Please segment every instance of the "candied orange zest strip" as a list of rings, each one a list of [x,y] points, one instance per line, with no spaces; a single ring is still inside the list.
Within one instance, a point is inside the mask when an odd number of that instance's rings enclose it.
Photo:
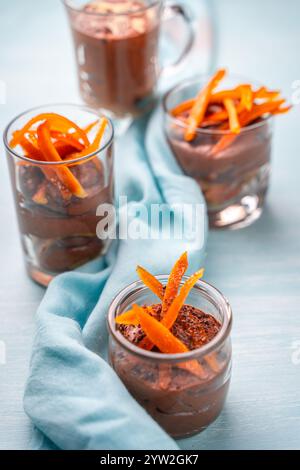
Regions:
[[[254,98],[252,89],[250,85],[242,85],[241,88],[241,105],[243,109],[244,107],[247,111],[251,111],[251,110],[253,106],[253,100]]]
[[[203,379],[207,378],[208,375],[198,361],[194,360],[191,360],[186,362],[177,364],[177,367],[184,369],[201,379]]]
[[[241,113],[240,118],[240,123],[241,127],[245,127],[263,115],[269,113],[274,114],[272,113],[276,112],[285,101],[284,98],[280,100],[272,101],[273,100],[258,105],[254,105],[251,111],[245,111]],[[214,146],[211,151],[211,155],[214,156],[228,147],[232,144],[236,137],[236,134],[229,134],[223,136]]]
[[[98,119],[83,127],[82,129],[86,135],[87,136],[96,125],[99,124],[100,120]],[[69,135],[70,135],[74,138],[78,140],[80,137],[80,136],[77,131],[70,133]],[[89,140],[89,144],[90,146],[90,142]]]
[[[37,135],[35,131],[29,131],[27,134],[27,136],[30,141],[33,145],[37,146]]]
[[[204,273],[204,269],[201,269],[192,276],[186,281],[182,287],[178,296],[174,300],[169,308],[163,317],[161,323],[170,330],[176,321],[180,311],[190,291],[197,281],[202,277]],[[148,338],[144,338],[139,344],[140,347],[144,349],[150,350],[153,348],[153,344],[151,342]]]
[[[20,139],[20,145],[26,154],[27,157],[38,161],[45,161],[45,159],[41,151],[34,145],[32,141],[28,140],[28,138],[24,136]]]
[[[98,131],[92,144],[92,146],[95,150],[95,151],[99,148],[105,131],[108,124],[108,122],[107,118],[103,117],[102,118],[100,124],[99,130]]]
[[[231,99],[225,99],[224,101],[224,105],[227,111],[228,115],[230,129],[233,133],[237,134],[239,133],[241,128],[236,107],[235,106],[234,101]]]
[[[147,313],[142,308],[135,304],[133,305],[133,309],[137,316],[140,324],[144,332],[151,342],[162,352],[168,354],[184,353],[189,351],[187,347],[169,331],[169,329],[160,322],[153,317]]]
[[[219,123],[223,121],[227,121],[228,119],[228,114],[227,110],[223,110],[225,111],[219,111],[210,115],[208,115],[205,119],[205,121],[203,121],[202,126],[216,124],[214,123]],[[243,109],[244,111],[244,106],[240,103],[239,103],[236,108],[237,113],[240,113]]]
[[[53,143],[57,151],[62,159],[69,159],[69,155],[73,153],[76,149],[71,145],[66,143],[66,142],[59,140]]]
[[[163,286],[157,278],[150,273],[145,269],[140,266],[138,266],[136,270],[140,278],[147,287],[158,297],[162,300],[163,300],[164,296],[164,288]]]
[[[46,205],[48,202],[48,200],[46,196],[46,188],[44,184],[41,184],[40,186],[34,195],[33,194],[32,200],[37,204],[42,205]]]
[[[118,324],[129,325],[138,326],[139,322],[138,317],[137,319],[136,313],[132,310],[130,310],[126,312],[119,315],[115,318],[115,322]]]
[[[205,359],[208,364],[213,371],[217,373],[218,372],[220,371],[220,365],[218,362],[217,357],[215,353],[208,354],[210,355],[205,356]]]
[[[20,141],[20,145],[26,154],[27,157],[39,161],[45,161],[44,156],[40,150],[31,142],[24,136]],[[38,166],[43,173],[46,178],[54,185],[57,181],[57,176],[55,170],[51,168],[47,168],[42,166]],[[69,199],[70,193],[68,197],[68,190],[66,189],[60,188],[61,196],[62,194],[63,199]],[[27,164],[24,162],[25,166]]]
[[[171,329],[177,319],[179,313],[181,309],[191,290],[199,279],[203,277],[204,269],[200,269],[200,270],[193,274],[182,286],[178,295],[174,300],[164,317],[162,319],[162,323],[167,329]]]
[[[46,161],[62,162],[62,160],[54,145],[51,140],[50,130],[47,121],[38,127],[37,134],[38,132],[38,143],[41,150],[44,156]],[[73,174],[68,167],[62,165],[54,169],[58,178],[69,190],[73,194],[80,198],[86,197],[86,193],[81,185],[77,179]]]
[[[162,305],[162,317],[163,317],[174,300],[177,294],[182,278],[186,271],[188,267],[188,261],[187,252],[184,252],[176,262],[170,274],[165,290]]]
[[[245,126],[249,124],[263,115],[269,113],[273,114],[272,113],[278,109],[284,102],[285,104],[285,99],[282,99],[278,100],[270,100],[264,103],[258,105],[254,105],[251,111],[249,112],[243,112],[240,117],[241,125]]]
[[[241,99],[241,92],[243,87],[252,87],[248,85],[240,85],[233,89],[228,89],[217,92],[211,94],[209,103],[214,104],[222,104],[225,98],[229,98],[235,100]],[[181,114],[185,112],[190,110],[194,105],[196,101],[196,98],[192,98],[181,103],[176,106],[171,110],[171,114],[173,117],[177,117]]]
[[[254,92],[254,98],[257,99],[275,99],[280,95],[280,91],[278,90],[269,90],[264,86],[262,86]]]
[[[70,159],[75,159],[83,157],[95,152],[99,149],[108,122],[107,118],[103,117],[101,120],[99,129],[92,144],[91,144],[80,152],[70,155]]]
[[[215,124],[223,121],[228,120],[228,113],[225,109],[225,111],[219,111],[210,115],[208,115],[202,123],[202,126]]]
[[[192,98],[181,103],[175,107],[171,110],[171,114],[173,117],[177,117],[178,116],[186,111],[190,110],[194,105],[196,100],[195,98]]]
[[[100,122],[100,127],[98,131],[92,144],[88,147],[78,153],[73,153],[65,157],[66,160],[80,159],[81,158],[87,156],[96,152],[99,149],[108,121],[104,116]],[[101,161],[97,157],[96,155],[93,155],[89,158],[69,165],[70,166],[79,165],[83,163],[86,163],[92,160],[97,168],[100,170],[102,165]]]
[[[115,322],[118,324],[129,325],[138,326],[139,324],[138,318],[137,318],[136,314],[133,309],[119,315],[115,318]],[[147,307],[141,307],[144,309],[149,312],[150,315],[152,311],[151,307],[145,306]]]
[[[83,128],[84,132],[87,134],[92,131],[95,126],[99,123],[99,120],[98,119],[96,120]]]
[[[197,129],[201,124],[204,118],[210,99],[212,92],[223,78],[226,72],[224,69],[219,69],[204,87],[200,92],[197,97],[194,105],[191,110],[190,114],[188,118],[188,125],[187,129],[185,133],[185,140],[189,142],[195,138]]]
[[[254,91],[253,90],[251,84],[243,84],[236,87],[237,88],[222,90],[211,94],[210,103],[218,104],[223,103],[224,99],[241,100],[241,109],[251,110],[255,99],[262,99],[275,100],[280,94],[280,90],[269,90],[264,86],[261,87]],[[181,103],[173,108],[169,113],[173,116],[179,118],[181,114],[191,110],[196,102],[196,98],[192,98]],[[221,111],[219,119],[221,121],[227,118],[225,113]],[[210,116],[205,118],[205,123],[210,117]],[[216,113],[216,118],[212,120],[218,120]]]
[[[288,112],[292,109],[292,107],[290,104],[289,106],[281,107],[276,110],[272,112],[273,115],[284,114]]]
[[[217,104],[221,104],[226,98],[234,100],[238,100],[241,98],[242,90],[244,86],[251,86],[247,84],[248,85],[239,85],[236,87],[232,89],[226,89],[216,92],[211,95],[210,103]]]
[[[215,144],[211,150],[211,155],[214,156],[220,152],[224,150],[231,145],[236,138],[236,135],[234,134],[228,134],[230,135],[225,135]]]
[[[178,339],[160,322],[150,315],[144,310],[136,304],[132,307],[139,319],[139,323],[147,337],[162,353],[169,354],[173,354],[189,352],[189,349]],[[200,364],[196,360],[193,360],[177,364],[178,367],[183,368],[196,375],[201,378],[205,377],[205,374]]]
[[[74,148],[74,150],[81,151],[86,147],[82,144],[75,138],[71,135],[69,134],[65,134],[58,131],[50,131],[51,137],[53,137],[55,138],[57,142],[63,142]]]
[[[19,144],[20,140],[27,132],[31,130],[32,126],[38,123],[44,121],[48,121],[49,125],[52,130],[57,130],[63,132],[67,132],[71,129],[75,129],[76,133],[78,133],[78,137],[82,139],[83,143],[87,146],[90,144],[86,134],[77,124],[65,117],[55,113],[42,113],[28,121],[22,129],[15,132],[11,141],[10,142],[10,147],[13,148]]]

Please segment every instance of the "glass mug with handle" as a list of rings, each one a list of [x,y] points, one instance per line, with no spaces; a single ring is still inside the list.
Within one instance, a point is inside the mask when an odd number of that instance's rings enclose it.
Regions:
[[[67,10],[74,39],[81,95],[85,103],[97,109],[101,109],[113,118],[122,119],[127,118],[131,119],[143,114],[152,108],[155,99],[156,85],[162,69],[159,64],[159,42],[161,26],[164,21],[180,16],[186,24],[187,32],[187,40],[180,55],[172,66],[179,64],[186,56],[192,47],[194,40],[194,34],[191,22],[185,10],[181,5],[173,3],[166,3],[162,0],[91,0],[63,0]]]

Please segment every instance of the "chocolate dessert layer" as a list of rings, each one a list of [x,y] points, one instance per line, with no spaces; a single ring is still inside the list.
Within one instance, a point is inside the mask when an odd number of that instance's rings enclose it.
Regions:
[[[220,329],[221,325],[213,316],[209,315],[194,307],[189,305],[184,305],[181,309],[177,319],[171,330],[172,333],[181,341],[186,345],[189,350],[194,350],[210,342],[216,335]],[[119,329],[126,339],[135,344],[138,344],[145,336],[140,326],[137,327],[129,325],[120,325]],[[154,317],[160,321],[162,306],[161,304],[151,305],[151,311]]]
[[[233,199],[253,185],[255,186],[255,181],[261,179],[262,174],[266,175],[266,182],[261,185],[263,190],[268,184],[267,178],[271,155],[271,136],[268,124],[242,133],[235,138],[231,145],[215,154],[211,153],[214,146],[221,137],[215,134],[200,133],[193,142],[186,142],[179,130],[168,136],[170,146],[176,158],[184,173],[196,179],[204,193],[208,204],[208,209],[215,209]]]
[[[148,109],[152,103],[152,97],[157,79],[157,63],[159,24],[153,9],[145,9],[145,4],[138,1],[118,1],[111,2],[95,1],[86,4],[82,11],[70,12],[72,29],[76,50],[81,92],[86,103],[93,107],[106,109],[112,112],[118,117],[122,117],[128,114],[138,115]]]
[[[178,363],[167,360],[168,355],[162,354],[165,360],[163,362],[147,359],[128,352],[117,345],[111,351],[110,359],[114,368],[128,389],[136,399],[167,432],[175,437],[183,437],[202,431],[218,416],[223,407],[229,385],[231,364],[230,359],[231,355],[230,344],[224,343],[214,352],[198,360],[203,372],[201,377],[192,373]],[[190,305],[183,306],[171,331],[179,339],[191,350],[195,350],[195,360],[197,360],[196,351],[213,339],[219,331],[221,326],[217,319]],[[127,340],[136,345],[145,337],[140,327],[120,325],[119,330]],[[155,317],[160,320],[161,305],[153,305],[152,309]],[[153,348],[153,352],[159,352]]]
[[[105,181],[104,169],[100,161],[96,159],[84,163],[69,167],[86,192],[86,197],[81,199],[73,195],[61,184],[46,177],[41,168],[37,166],[27,165],[14,166],[14,160],[10,159],[10,166],[15,184],[15,196],[17,207],[17,213],[25,251],[33,265],[53,274],[73,269],[101,254],[106,249],[106,244],[97,237],[96,230],[100,217],[96,216],[96,211],[98,206],[105,203],[113,204],[113,186],[112,181]],[[37,195],[40,191],[42,195],[41,199]],[[112,153],[108,158],[112,160]]]

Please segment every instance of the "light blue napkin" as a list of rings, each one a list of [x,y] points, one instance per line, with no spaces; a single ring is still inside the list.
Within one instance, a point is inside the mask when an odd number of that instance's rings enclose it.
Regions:
[[[41,449],[57,447],[63,449],[136,449],[177,449],[177,445],[147,414],[129,394],[114,372],[106,362],[107,342],[106,316],[109,304],[118,291],[137,278],[135,266],[141,264],[155,274],[168,273],[176,258],[185,250],[189,252],[190,272],[197,271],[203,262],[208,221],[203,218],[204,242],[192,243],[187,240],[125,240],[114,242],[105,258],[92,263],[79,272],[66,273],[56,278],[48,289],[37,314],[37,332],[34,344],[29,377],[26,388],[24,402],[25,410],[40,432],[34,435],[34,447]],[[127,195],[130,209],[140,204],[163,203],[167,204],[182,203],[204,204],[202,195],[196,183],[181,173],[170,151],[163,132],[162,112],[159,108],[149,121],[145,118],[133,124],[124,137],[118,139],[116,153],[116,173],[117,195]],[[188,227],[191,222],[188,217],[185,221]]]
[[[135,266],[140,263],[154,273],[168,273],[176,258],[185,250],[189,251],[190,272],[196,271],[203,262],[207,235],[207,221],[205,216],[203,223],[204,240],[195,244],[185,240],[149,240],[139,241],[125,240],[114,242],[106,257],[89,264],[79,271],[58,276],[50,285],[37,314],[37,329],[33,349],[29,375],[24,398],[25,410],[35,425],[31,446],[36,449],[60,449],[151,450],[177,450],[177,445],[149,416],[129,394],[107,362],[107,341],[106,316],[109,304],[117,292],[136,278]],[[178,203],[204,204],[202,194],[194,181],[182,174],[171,153],[163,133],[163,122],[161,110],[157,110],[149,121],[145,118],[134,124],[123,138],[117,141],[115,172],[117,196],[124,195],[128,196],[129,208],[137,209],[140,204],[164,203],[168,206]],[[199,72],[199,44],[197,44],[196,60],[189,64],[188,71],[192,75]],[[161,93],[170,87],[174,78],[167,75],[159,81]],[[199,16],[193,0],[184,0],[195,17]],[[182,74],[179,69],[174,80],[179,81],[186,75],[186,68],[183,63]],[[205,0],[209,17],[213,16],[211,10],[211,0]],[[192,222],[187,217],[184,221],[188,230]],[[204,4],[197,4],[201,10]],[[204,68],[205,58],[201,56]]]

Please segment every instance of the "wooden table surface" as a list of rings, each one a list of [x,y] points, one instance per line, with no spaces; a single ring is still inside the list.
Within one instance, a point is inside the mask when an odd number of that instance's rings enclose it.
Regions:
[[[210,234],[208,248],[207,277],[230,299],[234,314],[233,342],[234,362],[231,389],[225,409],[217,421],[204,433],[181,443],[184,449],[291,449],[300,447],[300,145],[300,104],[289,115],[280,117],[276,123],[274,142],[272,183],[267,206],[261,219],[248,229],[232,232],[214,232]],[[46,102],[79,102],[73,59],[72,46],[63,10],[59,0],[28,1],[12,0],[0,3],[0,101],[4,82],[6,86],[6,104],[0,104],[0,124],[1,130],[9,119],[22,110]],[[23,412],[22,397],[27,373],[34,326],[34,315],[45,291],[27,278],[24,271],[5,158],[1,144],[0,251],[1,255],[0,314],[0,449],[31,449],[31,424]],[[300,6],[297,0],[286,2],[267,0],[240,2],[233,0],[217,0],[217,10],[219,21],[220,47],[219,64],[229,67],[231,71],[248,76],[274,87],[283,89],[286,96],[291,99],[293,82],[300,79],[300,64],[299,60],[300,40],[299,26]]]

